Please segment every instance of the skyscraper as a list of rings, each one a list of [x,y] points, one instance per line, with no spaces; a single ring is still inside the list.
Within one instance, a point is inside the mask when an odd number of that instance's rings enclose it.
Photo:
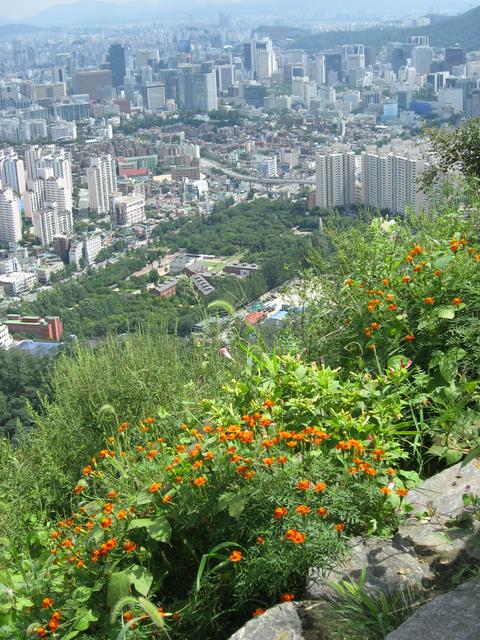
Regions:
[[[62,235],[69,233],[73,230],[72,212],[59,208],[56,204],[52,204],[47,207],[33,213],[33,224],[35,237],[40,241],[43,246],[51,245],[55,236]]]
[[[123,86],[126,72],[126,58],[124,45],[119,44],[112,44],[109,48],[107,56],[107,62],[109,63],[112,74],[112,83],[115,88]]]
[[[316,206],[324,209],[334,207],[347,207],[355,203],[355,156],[352,151],[344,150],[332,150],[317,156],[316,165]]]
[[[18,155],[10,148],[0,150],[0,181],[4,186],[9,187],[16,193],[20,195],[24,191],[26,186],[24,165],[23,160],[19,159]]]
[[[11,188],[0,189],[0,245],[7,245],[10,243],[18,242],[22,237],[22,227],[19,201],[18,197],[14,194]]]
[[[117,188],[115,159],[110,155],[104,155],[102,156],[90,159],[90,167],[86,170],[89,195],[89,203],[90,209],[101,215],[107,214],[110,209],[110,197],[116,192]]]
[[[412,58],[413,66],[415,67],[417,74],[428,74],[433,60],[433,49],[428,46],[415,46],[412,52]]]

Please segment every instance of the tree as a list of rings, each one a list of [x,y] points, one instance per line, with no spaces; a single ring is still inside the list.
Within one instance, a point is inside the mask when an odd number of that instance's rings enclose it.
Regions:
[[[422,174],[421,181],[423,187],[432,187],[441,177],[454,172],[460,172],[469,181],[480,181],[480,118],[470,118],[457,128],[451,127],[441,129],[437,128],[428,129],[426,133],[431,143],[432,149],[438,159],[437,163]]]

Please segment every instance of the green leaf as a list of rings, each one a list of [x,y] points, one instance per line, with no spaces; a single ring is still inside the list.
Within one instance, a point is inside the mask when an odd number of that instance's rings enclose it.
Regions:
[[[471,461],[476,458],[480,456],[480,445],[474,447],[466,456],[462,462],[462,467],[465,466]]]
[[[91,610],[87,610],[79,613],[79,618],[75,625],[74,624],[74,629],[78,631],[83,631],[89,628],[90,622],[95,622],[98,618],[98,616],[94,614]]]
[[[107,593],[107,601],[109,606],[112,607],[117,603],[117,601],[129,595],[130,591],[131,579],[128,570],[124,571],[112,573],[108,584]]]
[[[15,601],[15,608],[19,611],[20,611],[25,608],[34,606],[34,602],[27,598],[23,597],[17,597]]]
[[[170,524],[166,518],[162,516],[158,516],[151,524],[147,526],[147,530],[150,537],[156,541],[168,543],[171,537],[172,529]]]
[[[128,530],[130,530],[138,528],[147,528],[155,522],[151,519],[133,519],[130,523],[128,527]]]
[[[128,570],[128,574],[130,582],[141,595],[146,596],[148,593],[153,581],[153,577],[151,573],[144,567],[140,565],[134,565]]]
[[[442,306],[438,307],[437,312],[437,314],[439,318],[448,319],[453,319],[455,316],[455,307],[454,307],[450,305],[446,306]]]
[[[452,449],[448,449],[445,454],[445,459],[448,465],[451,465],[456,463],[462,459],[463,455],[464,454],[460,451]]]
[[[230,492],[226,492],[220,496],[218,500],[219,510],[220,511],[227,509],[229,514],[232,518],[238,519],[243,511],[245,507],[246,501],[244,495],[240,492],[236,493]]]

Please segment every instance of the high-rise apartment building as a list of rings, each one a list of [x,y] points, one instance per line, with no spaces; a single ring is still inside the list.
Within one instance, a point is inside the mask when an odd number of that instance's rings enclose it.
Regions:
[[[123,86],[126,73],[126,55],[124,46],[118,43],[110,45],[107,56],[107,60],[112,74],[112,82],[114,87],[117,88]]]
[[[25,163],[27,170],[27,180],[26,189],[22,195],[25,207],[25,214],[26,218],[32,218],[33,212],[42,209],[46,203],[55,204],[60,208],[72,212],[73,206],[73,192],[70,155],[63,149],[51,145],[46,147],[32,146],[25,153]]]
[[[35,237],[41,242],[42,246],[48,246],[52,244],[55,236],[62,235],[72,232],[73,228],[73,222],[72,213],[64,209],[60,209],[56,204],[51,204],[45,208],[34,212],[32,217]]]
[[[15,193],[20,195],[25,191],[26,181],[24,165],[23,160],[20,159],[13,149],[8,148],[6,149],[0,150],[0,181],[3,186],[10,187]]]
[[[0,245],[6,245],[17,242],[22,239],[22,226],[19,200],[11,188],[0,189]]]
[[[333,148],[317,156],[316,163],[316,206],[325,209],[336,207],[349,207],[355,203],[355,154],[349,150]]]
[[[87,179],[89,195],[89,205],[91,210],[101,215],[107,214],[110,210],[110,199],[117,189],[117,185],[115,159],[110,155],[105,155],[90,159],[90,167],[87,168]]]

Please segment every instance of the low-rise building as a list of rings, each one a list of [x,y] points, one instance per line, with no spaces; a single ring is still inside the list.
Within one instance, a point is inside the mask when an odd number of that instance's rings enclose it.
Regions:
[[[10,334],[8,327],[4,324],[0,324],[0,349],[8,349],[13,343],[13,339]]]
[[[33,289],[38,282],[37,276],[34,272],[14,272],[0,276],[0,287],[2,287],[6,296],[16,297]]]
[[[36,316],[22,316],[15,314],[9,314],[3,323],[8,329],[12,333],[32,335],[43,340],[48,340],[59,341],[63,333],[63,324],[58,316],[44,318]]]

